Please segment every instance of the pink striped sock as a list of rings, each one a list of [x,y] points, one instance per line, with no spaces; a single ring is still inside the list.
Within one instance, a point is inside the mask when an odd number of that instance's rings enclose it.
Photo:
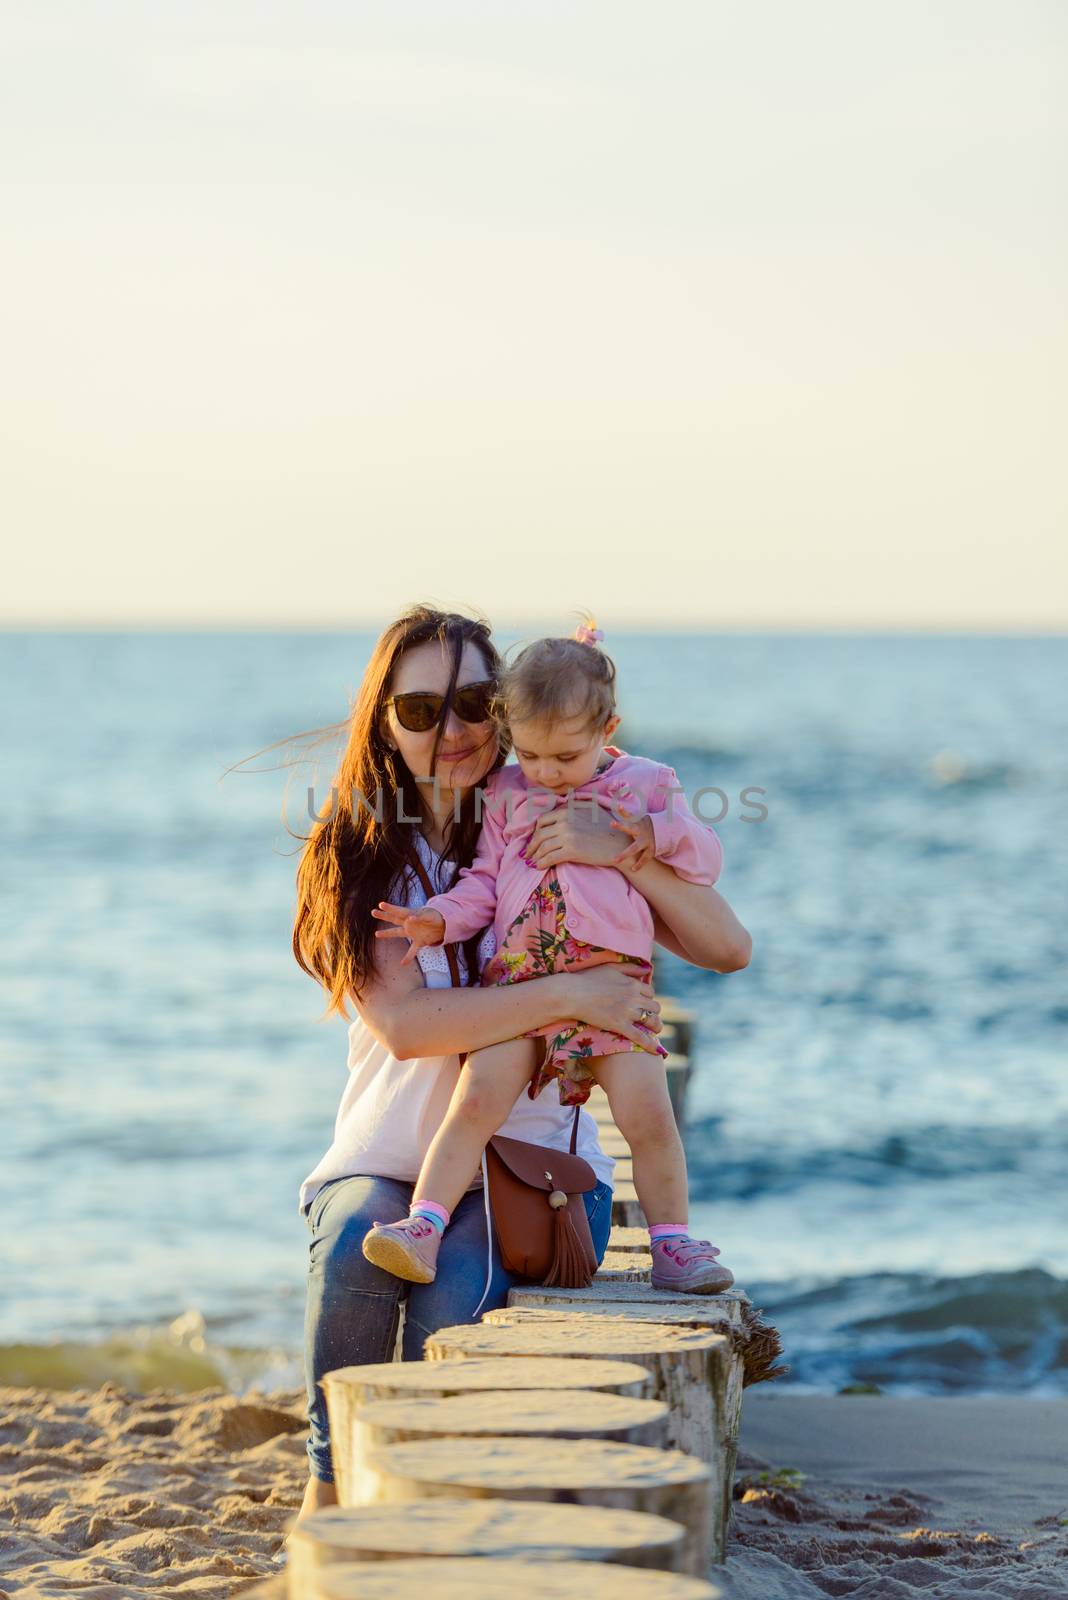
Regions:
[[[688,1237],[688,1224],[661,1224],[649,1227],[650,1240],[654,1244],[671,1237]]]
[[[441,1232],[445,1231],[451,1216],[451,1212],[442,1206],[430,1201],[421,1200],[413,1203],[410,1208],[410,1216],[422,1216],[432,1223]]]

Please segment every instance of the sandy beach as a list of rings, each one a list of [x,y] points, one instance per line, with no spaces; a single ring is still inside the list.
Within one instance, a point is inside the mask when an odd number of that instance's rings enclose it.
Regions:
[[[981,1398],[927,1399],[809,1397],[755,1390],[746,1396],[730,1557],[713,1576],[730,1600],[811,1600],[824,1595],[866,1600],[966,1600],[1063,1600],[1068,1594],[1068,1472],[1064,1464],[1068,1402]],[[160,1594],[225,1600],[280,1569],[285,1531],[300,1501],[306,1471],[302,1392],[278,1391],[238,1400],[220,1390],[136,1395],[109,1384],[94,1392],[0,1388],[0,1600],[78,1594],[86,1600],[129,1600]]]
[[[280,1391],[239,1401],[220,1389],[180,1395],[157,1390],[139,1396],[109,1383],[94,1392],[0,1388],[0,1598],[76,1594],[87,1600],[131,1600],[149,1594],[223,1600],[278,1570],[285,1529],[300,1503],[307,1472],[303,1391]]]
[[[1068,1594],[1068,1402],[1004,1398],[822,1397],[756,1390],[745,1395],[736,1485],[736,1518],[723,1587],[732,1600],[814,1600],[820,1596],[849,1596],[853,1600],[955,1600],[981,1595],[986,1600],[1063,1600]]]

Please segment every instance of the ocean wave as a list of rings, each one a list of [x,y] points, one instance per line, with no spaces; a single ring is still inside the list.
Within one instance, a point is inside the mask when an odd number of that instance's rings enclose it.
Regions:
[[[786,1383],[810,1392],[876,1391],[906,1395],[972,1393],[1068,1396],[1068,1281],[1038,1268],[943,1277],[919,1273],[875,1273],[793,1282],[746,1282],[747,1291],[781,1333],[790,1370]],[[138,1394],[158,1388],[183,1393],[218,1387],[242,1396],[253,1390],[300,1387],[303,1361],[297,1348],[239,1346],[214,1341],[200,1311],[188,1311],[167,1326],[122,1328],[90,1340],[0,1345],[0,1386],[94,1389],[109,1381]]]
[[[865,1385],[890,1393],[1030,1393],[1038,1395],[1068,1395],[1068,1282],[1038,1268],[950,1277],[915,1273],[861,1275],[802,1285],[765,1284],[747,1286],[783,1335],[792,1383],[823,1391]]]
[[[159,1388],[181,1393],[221,1387],[240,1396],[253,1388],[294,1387],[301,1383],[300,1363],[293,1352],[280,1349],[221,1345],[210,1340],[203,1314],[191,1309],[163,1327],[135,1326],[86,1341],[62,1340],[45,1343],[16,1343],[0,1345],[0,1386],[58,1389],[95,1389],[110,1381],[132,1392],[142,1393]]]
[[[1062,1118],[1039,1126],[1029,1122],[1025,1127],[954,1125],[940,1123],[890,1132],[864,1145],[819,1147],[810,1143],[747,1145],[743,1155],[722,1140],[720,1119],[712,1116],[687,1123],[687,1158],[691,1192],[695,1199],[747,1199],[804,1188],[815,1182],[854,1184],[867,1188],[894,1186],[916,1180],[952,1180],[979,1175],[1026,1174],[1032,1184],[1042,1176],[1059,1183],[1068,1130]]]

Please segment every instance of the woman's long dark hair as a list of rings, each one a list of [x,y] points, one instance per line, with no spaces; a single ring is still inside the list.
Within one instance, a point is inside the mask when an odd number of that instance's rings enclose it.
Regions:
[[[399,752],[386,745],[384,707],[395,666],[408,649],[437,639],[450,650],[452,661],[448,695],[455,689],[465,643],[474,645],[484,661],[487,677],[498,678],[502,664],[486,622],[421,604],[410,609],[383,632],[371,655],[353,705],[348,740],[333,785],[339,797],[329,816],[320,816],[307,836],[297,872],[297,902],[292,939],[293,954],[301,968],[320,982],[330,997],[323,1019],[337,1012],[347,1021],[346,999],[357,998],[375,971],[375,923],[370,910],[396,890],[397,879],[417,861],[413,825],[400,820],[424,815],[425,805],[420,788]],[[447,827],[444,856],[456,865],[453,878],[472,861],[481,829],[471,792]],[[503,764],[509,746],[496,722],[490,735],[496,747],[490,772]],[[474,977],[477,936],[465,945],[469,981]],[[439,723],[429,766],[433,775],[443,725]]]

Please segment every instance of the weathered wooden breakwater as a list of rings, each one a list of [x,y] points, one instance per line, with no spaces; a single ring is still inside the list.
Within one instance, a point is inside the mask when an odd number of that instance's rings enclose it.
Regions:
[[[423,1361],[341,1369],[324,1378],[340,1504],[304,1520],[290,1536],[287,1574],[251,1593],[281,1600],[511,1600],[535,1594],[547,1600],[715,1600],[714,1565],[724,1559],[742,1384],[772,1375],[779,1342],[738,1289],[717,1296],[671,1296],[651,1289],[647,1233],[630,1177],[628,1153],[601,1091],[589,1103],[617,1167],[610,1249],[590,1289],[518,1288],[479,1324],[443,1329],[427,1341]],[[672,1102],[682,1125],[693,1018],[667,1002],[663,1006]]]

